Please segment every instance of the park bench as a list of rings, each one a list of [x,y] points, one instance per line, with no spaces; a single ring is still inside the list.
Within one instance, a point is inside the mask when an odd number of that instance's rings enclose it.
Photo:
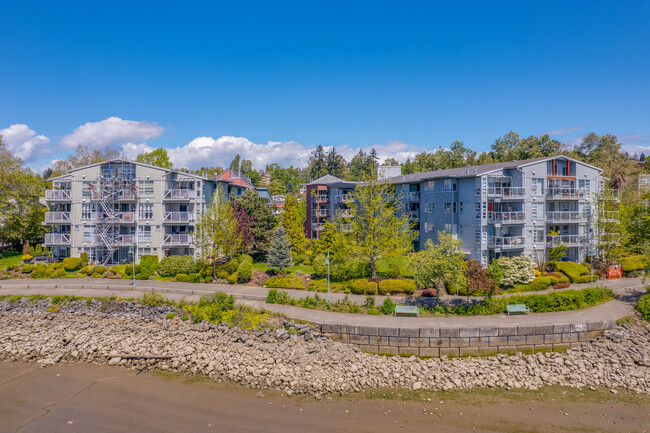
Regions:
[[[513,314],[528,314],[530,313],[530,309],[524,304],[508,304],[506,305],[507,313],[508,315]]]
[[[419,308],[416,306],[412,306],[398,305],[397,307],[396,305],[394,312],[394,316],[406,316],[411,315],[419,317]]]

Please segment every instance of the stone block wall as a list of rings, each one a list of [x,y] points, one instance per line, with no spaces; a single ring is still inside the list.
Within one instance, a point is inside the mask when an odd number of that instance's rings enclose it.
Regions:
[[[388,356],[397,355],[403,356],[436,357],[492,356],[500,353],[511,354],[518,352],[529,353],[555,351],[564,351],[582,342],[594,340],[600,336],[604,330],[614,328],[617,324],[611,320],[591,322],[544,325],[480,327],[440,328],[404,328],[361,326],[342,324],[319,324],[321,332],[330,336],[333,340],[354,345],[364,352]]]

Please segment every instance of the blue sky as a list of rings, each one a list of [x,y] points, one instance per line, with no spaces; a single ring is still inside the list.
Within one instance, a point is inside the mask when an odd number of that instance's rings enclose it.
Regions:
[[[335,146],[349,156],[360,148],[379,147],[381,155],[402,158],[420,150],[431,149],[459,140],[477,151],[487,150],[495,138],[513,130],[523,136],[553,132],[555,137],[570,144],[589,131],[617,134],[631,151],[650,151],[650,2],[550,2],[119,2],[18,2],[4,3],[0,42],[0,131],[12,148],[39,170],[54,158],[62,157],[76,144],[118,147],[128,156],[153,147],[169,147],[178,166],[226,165],[237,151],[252,159],[259,168],[265,161],[299,165],[315,145]]]

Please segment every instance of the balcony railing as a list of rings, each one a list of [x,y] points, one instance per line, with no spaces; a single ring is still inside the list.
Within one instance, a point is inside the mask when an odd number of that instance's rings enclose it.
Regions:
[[[547,244],[553,246],[562,244],[570,246],[573,245],[583,245],[588,243],[588,237],[585,235],[553,235],[551,236],[547,236]]]
[[[168,245],[188,245],[192,243],[193,239],[192,235],[188,234],[165,234],[163,237],[163,244]]]
[[[89,213],[82,213],[82,220],[85,221],[97,222],[102,221],[107,221],[111,220],[115,222],[130,223],[136,223],[136,212],[114,212],[110,216],[103,212],[91,212]]]
[[[525,188],[521,187],[487,187],[488,196],[504,198],[522,198],[526,195]]]
[[[314,210],[314,215],[320,217],[327,217],[329,214],[329,210],[325,209],[318,209]]]
[[[492,223],[511,224],[525,223],[525,213],[522,211],[513,211],[511,212],[488,212],[488,222]]]
[[[520,248],[524,248],[525,242],[525,236],[490,236],[488,239],[488,247],[492,248],[511,249]]]
[[[163,198],[166,200],[190,200],[195,198],[196,196],[195,190],[191,189],[166,189]]]
[[[58,190],[54,189],[56,190],[46,190],[46,200],[71,200],[71,190]]]
[[[614,221],[618,221],[619,217],[619,215],[618,211],[600,211],[598,214],[598,218],[602,221],[608,221],[612,222]]]
[[[45,236],[45,244],[50,245],[70,245],[71,241],[71,234],[60,234],[46,233]]]
[[[190,222],[194,221],[194,217],[193,213],[189,212],[168,212],[164,215],[163,222],[168,223],[173,223]]]
[[[410,219],[418,219],[420,215],[420,211],[408,211],[407,213],[407,217]]]
[[[312,224],[311,227],[312,231],[321,231],[323,229],[324,225],[322,224]]]
[[[586,188],[560,187],[552,187],[546,189],[546,197],[548,198],[557,200],[562,199],[570,200],[585,199],[590,196],[590,189]]]
[[[132,246],[135,242],[136,235],[119,235],[116,239],[116,244],[121,245]]]
[[[113,236],[100,234],[92,235],[92,243],[95,245],[102,245],[125,246],[133,246],[135,243],[136,235],[117,235]],[[148,240],[138,240],[141,242],[150,242],[151,238],[149,236]],[[85,238],[84,241],[88,241]]]
[[[45,223],[71,223],[71,212],[45,212]]]
[[[348,209],[341,209],[337,211],[337,216],[345,218],[349,218],[353,216],[352,212]]]
[[[419,201],[420,199],[420,193],[418,192],[407,192],[406,195],[406,200],[409,201]]]
[[[548,222],[553,222],[557,223],[564,222],[574,223],[587,221],[589,215],[587,212],[577,211],[551,211],[547,213],[547,218],[546,218]]]
[[[314,201],[317,203],[325,203],[329,202],[329,196],[327,195],[321,195],[317,194],[316,196],[315,194]]]
[[[604,190],[603,190],[601,195],[604,200],[613,200],[617,201],[620,199],[619,190],[617,189],[606,189]]]
[[[340,194],[335,196],[335,199],[337,203],[349,203],[353,201],[355,199],[354,198],[353,194],[349,193],[347,194]]]

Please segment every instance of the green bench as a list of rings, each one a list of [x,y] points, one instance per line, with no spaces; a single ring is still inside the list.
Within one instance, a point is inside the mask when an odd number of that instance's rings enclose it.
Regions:
[[[414,316],[419,317],[419,308],[416,306],[412,306],[398,305],[397,307],[396,305],[394,312],[394,316]]]
[[[507,315],[514,314],[528,314],[530,313],[530,309],[524,304],[507,304],[506,307],[507,311]]]

